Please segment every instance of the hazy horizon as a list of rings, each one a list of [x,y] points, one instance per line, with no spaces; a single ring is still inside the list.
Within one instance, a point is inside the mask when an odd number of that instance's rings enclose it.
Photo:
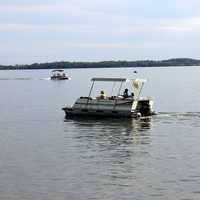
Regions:
[[[148,61],[158,62],[161,61],[159,62],[175,59],[187,59],[198,60],[200,59],[192,58],[169,58],[167,59],[162,60],[158,59],[152,60],[151,59],[139,60],[104,60],[94,61],[96,60],[92,61],[88,60],[89,61],[85,60],[87,61],[79,61],[73,60],[75,61],[63,60],[58,61],[42,62],[37,62],[39,63],[35,62],[31,63],[17,64],[6,64],[4,65],[0,63],[0,65],[5,66],[13,65],[11,66],[20,65],[30,65],[34,64],[38,63],[36,64],[52,63],[67,62],[71,62],[71,63],[75,62],[80,63],[78,62],[82,63],[87,62],[92,63],[107,62],[133,62]]]

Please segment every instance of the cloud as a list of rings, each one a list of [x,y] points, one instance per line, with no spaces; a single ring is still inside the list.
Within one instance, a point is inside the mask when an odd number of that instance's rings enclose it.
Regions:
[[[0,32],[10,32],[14,31],[21,32],[53,32],[53,31],[57,32],[82,33],[101,34],[105,34],[111,35],[109,34],[120,36],[126,36],[138,34],[146,34],[166,32],[171,33],[198,32],[200,31],[200,18],[183,18],[185,19],[168,20],[170,19],[165,20],[151,21],[147,20],[143,20],[142,23],[126,21],[128,23],[124,23],[116,24],[118,23],[96,24],[91,23],[87,24],[66,23],[58,24],[43,24],[11,23],[0,23]],[[122,18],[120,22],[124,21]]]
[[[182,19],[176,20],[169,22],[169,21],[164,25],[160,27],[161,30],[166,31],[173,33],[186,33],[188,32],[193,33],[200,32],[200,18],[188,18],[186,19]]]
[[[9,12],[22,12],[31,14],[32,13],[37,13],[41,12],[46,13],[63,13],[67,15],[71,14],[78,15],[89,15],[100,14],[120,16],[126,16],[134,18],[170,18],[194,16],[199,15],[198,8],[200,6],[200,2],[193,0],[189,1],[183,0],[170,0],[166,1],[144,0],[137,1],[133,0],[123,0],[125,1],[115,0],[71,0],[49,1],[51,0],[43,1],[31,0],[27,1],[13,1],[15,0],[6,2],[6,1],[0,3],[0,11],[4,13]]]
[[[68,32],[84,32],[84,30],[82,26],[78,25],[72,25],[68,26],[56,24],[46,24],[48,25],[40,24],[0,24],[0,31],[3,32],[33,32],[49,32],[53,31]],[[86,30],[85,30],[86,32],[88,31]],[[85,29],[85,26],[84,27]]]
[[[40,3],[34,3],[30,1],[30,3],[16,4],[1,4],[0,2],[0,11],[5,13],[10,12],[20,12],[31,13],[42,12],[49,13],[47,12],[60,13],[65,13],[66,15],[71,14],[82,14],[86,15],[95,14],[103,14],[108,13],[106,14],[110,13],[105,11],[109,8],[110,8],[116,7],[116,2],[119,0],[113,1],[112,0],[108,1],[103,0],[101,1],[97,1],[93,0],[92,2],[87,0],[83,1],[73,1],[67,0],[69,1],[62,1],[51,3],[52,2]]]
[[[197,47],[197,42],[200,32],[200,14],[198,10],[200,2],[193,0],[169,0],[165,1],[155,0],[142,0],[138,1],[134,0],[61,0],[58,1],[52,0],[47,0],[43,1],[39,0],[1,0],[0,5],[0,28],[1,36],[0,40],[1,44],[0,50],[6,58],[6,54],[13,51],[13,57],[17,53],[18,58],[24,59],[25,55],[31,59],[31,53],[27,54],[27,49],[31,49],[31,52],[35,52],[35,56],[44,53],[47,59],[50,54],[51,58],[55,57],[60,58],[66,51],[70,57],[78,59],[79,57],[83,59],[91,56],[102,58],[103,54],[107,58],[111,57],[128,58],[138,58],[152,56],[157,57],[165,55],[168,48],[168,56],[173,52],[174,56],[179,55],[183,50],[181,44],[185,43],[190,44],[191,49]],[[47,47],[50,49],[48,54]]]

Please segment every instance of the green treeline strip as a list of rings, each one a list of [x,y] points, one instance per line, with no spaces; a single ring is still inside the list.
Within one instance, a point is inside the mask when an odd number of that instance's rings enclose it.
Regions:
[[[177,59],[173,59],[158,61],[147,60],[141,61],[112,61],[92,62],[66,62],[62,61],[62,62],[41,63],[36,63],[28,65],[0,65],[0,70],[10,70],[31,69],[56,69],[83,68],[110,68],[131,67],[157,67],[178,66],[200,66],[200,60],[193,59],[187,58],[175,58]]]

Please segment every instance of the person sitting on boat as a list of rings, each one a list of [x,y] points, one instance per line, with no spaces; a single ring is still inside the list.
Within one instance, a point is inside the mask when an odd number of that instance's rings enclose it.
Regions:
[[[132,92],[130,96],[129,93],[129,92],[127,88],[124,90],[123,97],[123,98],[127,98],[131,97],[134,98],[134,93]]]
[[[130,97],[129,96],[129,92],[127,88],[126,88],[123,93],[123,97],[126,98]]]
[[[102,90],[100,93],[100,99],[105,99],[106,97],[106,95],[104,91]]]

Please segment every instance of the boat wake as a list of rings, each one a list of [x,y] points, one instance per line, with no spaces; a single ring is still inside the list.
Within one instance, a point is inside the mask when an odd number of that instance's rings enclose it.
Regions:
[[[20,78],[16,77],[7,77],[3,78],[0,78],[0,81],[6,81],[19,80],[23,80],[21,81],[28,80],[39,80],[48,81],[52,79],[49,77],[40,78],[26,77],[18,77]],[[71,78],[67,79],[70,80],[71,80]]]
[[[161,112],[152,118],[156,121],[159,122],[166,124],[176,124],[176,125],[180,124],[184,125],[182,124],[188,125],[188,124],[192,127],[200,127],[200,112]]]
[[[0,77],[0,81],[5,81],[20,80],[24,80],[22,81],[27,80],[41,80],[48,81],[52,79],[49,77],[40,77],[42,78],[38,77],[39,78],[31,77]],[[71,80],[71,76],[70,78],[69,76],[67,80]]]
[[[159,112],[158,111],[157,116],[164,117],[199,117],[200,119],[200,112]]]
[[[49,77],[47,78],[41,78],[38,80],[51,80],[51,78]]]
[[[0,81],[13,80],[33,80],[33,78],[29,77],[25,77],[17,78],[13,77],[15,78],[0,78]]]

